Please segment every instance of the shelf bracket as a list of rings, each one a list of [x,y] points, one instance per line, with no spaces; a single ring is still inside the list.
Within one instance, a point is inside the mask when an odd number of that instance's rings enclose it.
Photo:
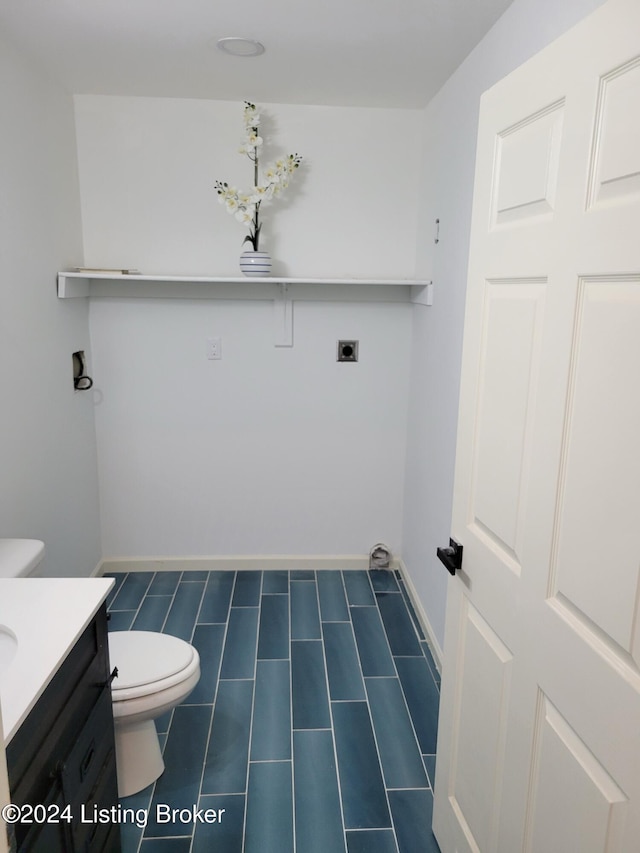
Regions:
[[[434,285],[432,281],[427,281],[413,287],[414,291],[411,300],[414,304],[419,304],[427,306],[433,306],[433,295]]]
[[[86,297],[90,296],[90,281],[88,277],[69,276],[62,273],[58,273],[57,280],[57,294],[59,298]]]
[[[280,293],[274,300],[274,334],[276,347],[293,347],[293,301],[289,296],[287,282],[279,282]]]

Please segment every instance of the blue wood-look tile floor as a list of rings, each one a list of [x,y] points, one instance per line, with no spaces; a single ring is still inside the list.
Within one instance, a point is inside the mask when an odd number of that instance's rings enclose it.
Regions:
[[[123,853],[341,853],[440,853],[430,827],[440,679],[400,575],[386,571],[325,571],[199,571],[115,574],[116,585],[109,598],[110,630],[151,630],[172,634],[193,643],[201,656],[201,680],[186,702],[156,721],[165,760],[165,771],[155,784],[136,795],[120,800]]]

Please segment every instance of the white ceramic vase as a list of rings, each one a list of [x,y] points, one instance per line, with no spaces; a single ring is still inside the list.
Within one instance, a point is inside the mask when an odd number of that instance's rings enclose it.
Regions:
[[[263,251],[245,250],[240,257],[240,267],[241,271],[245,276],[256,277],[266,277],[270,275],[272,262],[269,254]]]

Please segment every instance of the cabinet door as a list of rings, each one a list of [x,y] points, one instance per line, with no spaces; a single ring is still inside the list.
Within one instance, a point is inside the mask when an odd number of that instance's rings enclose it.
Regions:
[[[22,853],[69,853],[72,849],[70,825],[68,821],[63,818],[58,818],[59,822],[52,822],[52,816],[62,814],[64,807],[64,801],[61,789],[57,783],[43,803],[46,814],[50,816],[46,823],[22,823],[9,828],[15,831],[16,848]]]
[[[61,771],[61,780],[65,801],[71,805],[74,815],[79,814],[80,805],[87,802],[88,795],[93,789],[107,757],[111,756],[112,763],[115,749],[111,691],[106,685],[100,697],[79,734],[76,741],[64,761],[64,765]],[[104,802],[100,806],[111,807],[115,802]]]

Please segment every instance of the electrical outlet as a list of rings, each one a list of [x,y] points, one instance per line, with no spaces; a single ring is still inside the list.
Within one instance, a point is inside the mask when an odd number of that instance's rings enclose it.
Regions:
[[[217,360],[221,359],[221,337],[208,337],[207,340],[206,352],[208,360]]]
[[[337,343],[337,361],[342,362],[358,362],[358,350],[359,340],[339,340]]]

